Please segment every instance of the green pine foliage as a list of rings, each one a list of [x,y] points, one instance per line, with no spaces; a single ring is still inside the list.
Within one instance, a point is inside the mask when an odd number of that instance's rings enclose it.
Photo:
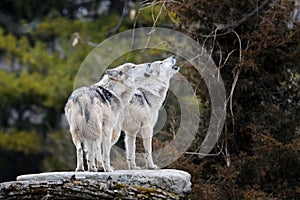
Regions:
[[[95,43],[99,43],[109,35],[109,30],[117,23],[120,17],[116,14],[98,17],[91,21],[80,19],[70,19],[62,16],[54,10],[50,10],[46,15],[39,16],[39,24],[36,28],[25,34],[20,35],[15,33],[4,27],[0,27],[0,94],[1,98],[0,102],[0,147],[1,155],[3,159],[0,165],[0,181],[7,180],[13,180],[19,174],[43,170],[73,170],[74,166],[75,151],[71,139],[67,130],[61,130],[61,123],[63,120],[63,109],[68,97],[72,91],[75,77],[80,65],[86,56],[93,48],[82,41],[73,47],[72,45],[72,37],[75,32],[78,32],[82,38],[86,38]],[[10,155],[22,157],[31,156],[36,156],[38,168],[34,165],[16,170],[18,174],[12,175],[14,172],[8,173],[10,166],[14,162]],[[18,20],[11,22],[17,26],[22,26],[22,21],[32,20],[32,16],[15,16]],[[59,158],[56,158],[59,144],[62,149]],[[35,9],[26,2],[27,9]],[[70,157],[71,161],[67,160],[66,157]],[[65,150],[66,156],[63,156]]]
[[[15,180],[17,175],[28,173],[36,173],[41,171],[74,170],[76,154],[64,117],[64,106],[73,89],[74,82],[78,69],[85,58],[94,47],[93,45],[99,43],[118,31],[127,30],[134,27],[134,21],[126,15],[123,20],[117,6],[110,8],[109,14],[98,15],[94,14],[84,17],[75,17],[80,5],[75,2],[46,0],[42,2],[22,0],[15,1],[0,1],[0,8],[0,119],[0,181]],[[138,56],[141,52],[125,55],[117,60],[111,66],[129,61],[138,63],[154,58],[148,55],[160,55],[160,51],[144,51],[142,56]],[[153,19],[151,15],[153,8],[147,7],[137,14],[140,19],[136,26],[151,25]],[[77,32],[81,36],[77,45],[71,46]],[[102,1],[97,0],[87,8],[95,9]],[[121,25],[117,30],[112,31],[121,19]],[[155,16],[161,9],[156,5]],[[165,23],[167,20],[161,20],[157,23]],[[133,7],[137,9],[138,3]]]
[[[41,145],[42,143],[42,139],[40,135],[33,131],[24,131],[10,130],[12,131],[8,134],[3,132],[0,132],[0,145],[1,149],[8,151],[22,152],[27,155],[30,154],[36,154],[42,151]]]

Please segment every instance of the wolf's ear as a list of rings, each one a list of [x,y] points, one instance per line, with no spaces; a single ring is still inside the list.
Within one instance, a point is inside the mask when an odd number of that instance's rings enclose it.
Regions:
[[[113,79],[120,80],[124,79],[125,75],[123,72],[124,71],[121,71],[113,69],[110,69],[106,70],[106,73],[109,77]]]
[[[119,73],[117,70],[112,69],[108,69],[108,71],[107,69],[105,73],[109,76],[114,77],[118,77]]]

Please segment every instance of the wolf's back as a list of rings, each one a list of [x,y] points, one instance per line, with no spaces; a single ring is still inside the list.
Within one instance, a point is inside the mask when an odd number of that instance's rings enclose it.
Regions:
[[[100,130],[101,122],[101,107],[99,104],[99,99],[95,98],[95,96],[90,94],[89,90],[85,90],[85,88],[81,88],[74,92],[70,97],[65,107],[65,113],[71,129],[77,129],[82,137],[94,137],[99,134]]]

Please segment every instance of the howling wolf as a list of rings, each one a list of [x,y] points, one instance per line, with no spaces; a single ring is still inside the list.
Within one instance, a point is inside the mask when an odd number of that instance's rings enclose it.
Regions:
[[[138,65],[131,63],[126,63],[114,69],[107,70],[102,79],[97,83],[88,87],[81,87],[73,92],[66,103],[65,110],[66,117],[69,124],[73,142],[76,147],[77,155],[77,164],[76,171],[84,171],[83,156],[83,151],[85,152],[87,161],[88,171],[97,171],[97,167],[103,166],[105,171],[114,171],[110,164],[110,153],[113,129],[117,122],[120,114],[129,102],[130,98],[135,90],[139,85],[135,83],[136,77],[142,77],[149,71],[150,63],[146,63]]]
[[[164,60],[153,62],[150,67],[149,78],[144,77],[137,79],[140,82],[144,82],[135,91],[128,105],[120,115],[118,126],[115,127],[113,134],[113,138],[112,145],[116,143],[120,135],[122,129],[125,133],[125,142],[128,165],[129,169],[140,169],[136,166],[135,159],[135,153],[136,147],[135,145],[137,133],[141,134],[145,151],[146,168],[153,169],[158,169],[158,166],[154,164],[152,156],[152,145],[153,129],[157,121],[159,111],[165,99],[169,87],[170,79],[179,71],[179,67],[175,66],[176,60],[174,56],[172,56]]]

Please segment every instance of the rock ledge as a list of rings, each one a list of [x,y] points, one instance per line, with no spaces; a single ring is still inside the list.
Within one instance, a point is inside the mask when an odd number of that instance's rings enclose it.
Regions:
[[[30,199],[39,199],[43,198],[50,199],[72,199],[76,198],[87,199],[101,199],[99,198],[111,199],[115,198],[122,199],[185,199],[191,190],[190,174],[184,171],[169,169],[162,169],[160,170],[117,170],[113,172],[51,172],[18,176],[17,181],[0,183],[0,199],[11,199],[15,198]]]

